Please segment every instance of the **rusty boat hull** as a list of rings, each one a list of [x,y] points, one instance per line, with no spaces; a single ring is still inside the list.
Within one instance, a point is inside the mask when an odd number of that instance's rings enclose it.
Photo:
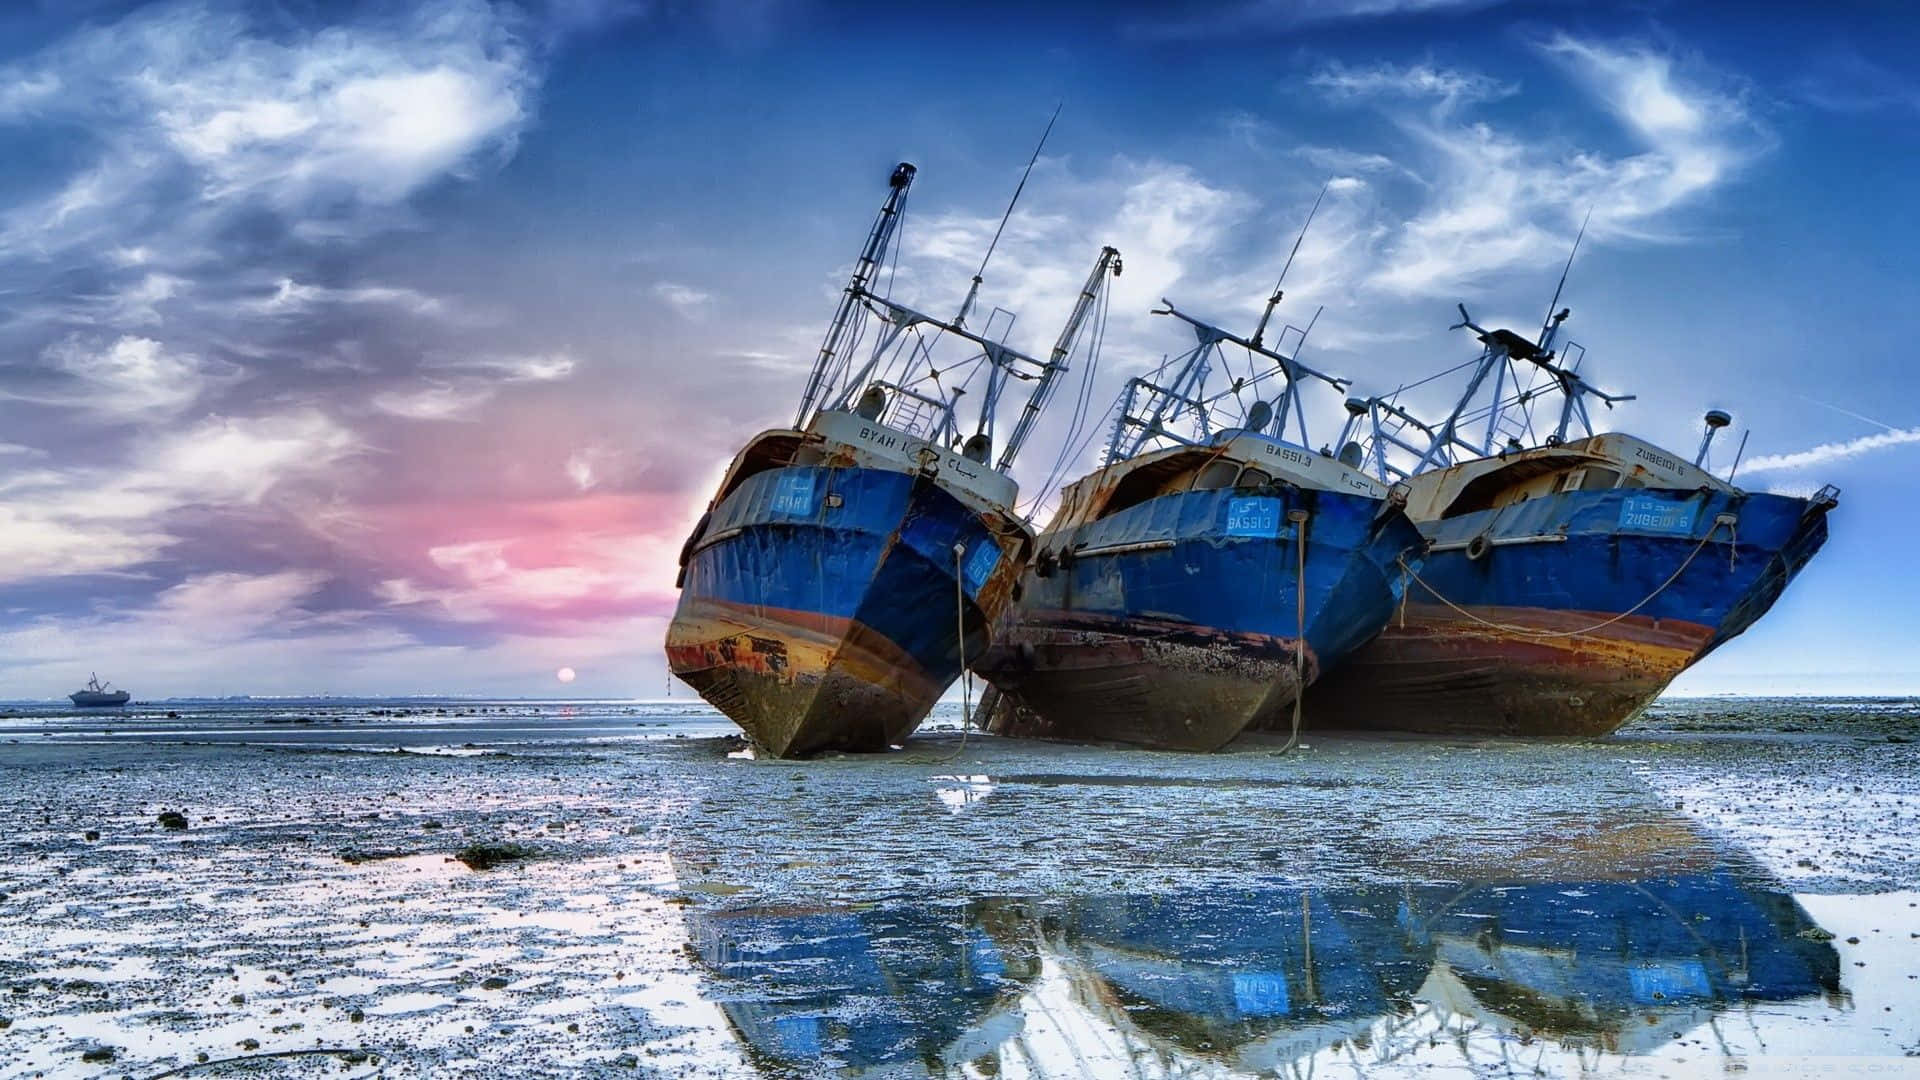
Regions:
[[[1007,702],[988,723],[995,734],[1079,742],[1108,742],[1157,749],[1206,752],[1225,746],[1257,718],[1289,706],[1303,685],[1295,667],[1296,637],[1208,631],[1165,620],[1112,618],[1057,612],[1026,612],[1018,623],[1002,629],[1003,649],[975,670],[993,670],[990,680]],[[1309,680],[1318,667],[1310,653],[1304,660]]]
[[[960,497],[925,472],[844,463],[844,456],[826,464],[777,467],[749,474],[725,492],[687,547],[680,602],[667,632],[666,651],[671,671],[737,724],[763,753],[796,758],[825,751],[883,751],[907,738],[962,669],[962,625],[969,655],[983,651],[1019,568],[1025,536],[1003,513]]]
[[[1250,727],[1280,719],[1314,676],[1375,634],[1394,610],[1401,582],[1395,558],[1417,546],[1420,535],[1398,510],[1375,498],[1307,488],[1279,487],[1263,490],[1193,490],[1161,495],[1040,541],[1040,553],[1021,580],[1021,597],[997,631],[995,643],[974,667],[1001,695],[987,727],[998,734],[1201,752],[1220,749]],[[1305,514],[1305,620],[1299,616],[1302,524],[1289,519],[1294,512]]]
[[[1432,547],[1407,589],[1405,606],[1379,635],[1308,692],[1303,706],[1308,727],[1472,736],[1606,736],[1637,715],[1682,672],[1764,615],[1826,539],[1826,502],[1768,494],[1612,490],[1566,492],[1504,508],[1422,523]]]

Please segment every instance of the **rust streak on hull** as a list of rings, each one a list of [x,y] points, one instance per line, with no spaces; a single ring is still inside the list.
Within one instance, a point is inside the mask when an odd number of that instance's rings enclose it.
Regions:
[[[1645,708],[1678,674],[1706,652],[1714,634],[1710,628],[1681,620],[1628,617],[1595,633],[1556,638],[1530,637],[1490,628],[1439,606],[1414,604],[1378,637],[1312,688],[1304,703],[1306,725],[1323,729],[1391,730],[1429,734],[1599,737],[1610,734]],[[1540,631],[1579,629],[1606,618],[1591,612],[1486,607],[1472,609],[1481,619]]]

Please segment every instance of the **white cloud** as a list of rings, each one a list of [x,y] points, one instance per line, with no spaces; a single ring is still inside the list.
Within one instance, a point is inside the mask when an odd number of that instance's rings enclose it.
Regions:
[[[222,376],[197,356],[170,350],[154,339],[125,335],[108,344],[72,338],[47,349],[44,359],[65,378],[65,385],[49,392],[13,391],[10,396],[43,404],[62,405],[82,409],[117,420],[164,419],[178,414],[198,399],[211,381]]]
[[[1765,148],[1768,140],[1733,96],[1681,80],[1673,58],[1646,49],[1580,41],[1563,34],[1541,44],[1542,52],[1560,62],[1598,105],[1617,118],[1641,151],[1619,157],[1502,130],[1488,123],[1402,116],[1398,122],[1432,162],[1420,170],[1433,181],[1432,197],[1388,245],[1385,263],[1368,276],[1368,285],[1403,295],[1449,297],[1467,294],[1486,273],[1522,265],[1544,265],[1563,255],[1572,228],[1591,207],[1590,239],[1663,239],[1657,223],[1670,211],[1724,184],[1742,164]]]
[[[57,192],[0,220],[0,246],[51,249],[85,244],[111,249],[109,238],[137,217],[126,208],[185,175],[200,188],[202,205],[183,208],[178,216],[205,225],[204,211],[263,205],[303,225],[324,219],[330,229],[353,233],[353,211],[394,206],[437,179],[458,173],[487,155],[510,153],[529,118],[536,76],[515,8],[472,0],[433,0],[403,14],[379,14],[319,28],[287,30],[257,22],[236,10],[193,2],[145,7],[111,23],[89,23],[36,55],[0,68],[0,120],[49,119],[87,124],[107,147],[96,164],[73,174]]]
[[[266,574],[214,573],[190,577],[158,594],[149,610],[142,613],[142,619],[164,627],[170,635],[185,634],[205,644],[240,642],[262,632],[284,633],[297,628],[305,619],[299,603],[326,583],[326,575],[313,571],[295,569]]]
[[[0,121],[18,119],[43,107],[57,96],[62,88],[62,81],[56,73],[49,71],[39,71],[28,73],[19,73],[14,77],[0,82]]]
[[[414,607],[455,623],[485,623],[530,614],[559,618],[597,619],[640,603],[669,604],[678,540],[620,532],[567,534],[557,545],[547,540],[489,539],[436,545],[426,550],[427,559],[445,577],[443,584],[423,584],[409,577],[380,582],[376,592],[391,606]]]
[[[597,488],[618,488],[644,473],[647,469],[644,457],[631,448],[621,449],[603,445],[596,445],[573,450],[564,462],[563,471],[577,491],[584,492]]]
[[[1307,145],[1296,148],[1295,153],[1318,169],[1335,174],[1370,174],[1393,173],[1425,186],[1426,181],[1414,172],[1385,154],[1374,152],[1363,152],[1342,148]]]
[[[403,418],[427,421],[472,420],[475,411],[493,397],[495,388],[473,381],[433,382],[415,389],[383,391],[374,395],[370,401],[376,409]]]
[[[1484,74],[1422,64],[1402,66],[1385,63],[1353,69],[1335,60],[1308,78],[1308,83],[1336,100],[1433,99],[1443,111],[1470,104],[1495,100],[1513,95],[1520,89],[1517,85],[1500,81]]]
[[[1504,0],[1243,0],[1232,4],[1200,7],[1206,14],[1195,16],[1180,15],[1137,22],[1129,28],[1142,36],[1169,38],[1213,38],[1255,31],[1283,31],[1320,23],[1372,19],[1450,11],[1471,11],[1499,5]]]
[[[211,197],[253,193],[288,208],[343,195],[377,204],[396,202],[488,146],[510,145],[527,117],[524,100],[531,86],[524,51],[499,12],[485,3],[447,2],[426,5],[408,17],[388,23],[334,27],[284,43],[248,33],[230,20],[205,16],[122,25],[122,58],[138,69],[117,71],[121,85],[152,115],[166,143],[206,175]]]
[[[543,354],[508,356],[486,356],[430,360],[427,366],[440,370],[469,371],[496,375],[510,382],[550,382],[569,378],[580,364],[574,357],[562,351]]]
[[[685,285],[664,281],[654,284],[653,294],[666,303],[681,316],[696,321],[703,318],[713,298],[711,294]]]
[[[0,474],[0,583],[72,575],[130,571],[159,557],[177,539],[167,528],[166,516],[189,507],[258,509],[286,488],[323,480],[343,461],[364,449],[352,433],[315,410],[298,411],[245,418],[212,418],[191,427],[152,433],[137,446],[125,466],[90,468],[49,468]]]
[[[350,304],[378,304],[391,305],[418,315],[428,315],[440,312],[445,306],[441,300],[410,288],[371,286],[340,288],[301,284],[289,277],[283,277],[276,282],[272,295],[252,302],[253,309],[262,313],[279,316],[303,316],[322,306]]]
[[[565,463],[564,470],[569,479],[573,482],[577,489],[583,492],[589,490],[597,484],[598,478],[595,474],[595,456],[591,451],[579,450],[570,454]]]
[[[434,421],[474,419],[473,413],[495,397],[503,385],[556,382],[570,377],[578,363],[566,353],[533,355],[480,357],[430,361],[422,367],[434,371],[474,373],[444,378],[430,378],[422,385],[409,389],[391,389],[375,394],[370,402],[378,410],[409,419]]]
[[[1862,455],[1882,449],[1920,442],[1920,428],[1890,430],[1844,441],[1821,444],[1806,450],[1788,453],[1757,456],[1748,460],[1740,468],[1741,474],[1802,469]]]
[[[246,418],[213,417],[194,427],[155,439],[139,457],[144,467],[134,475],[133,482],[180,496],[185,501],[206,504],[258,504],[275,486],[293,476],[324,474],[333,464],[364,449],[355,434],[315,409],[304,410]]]

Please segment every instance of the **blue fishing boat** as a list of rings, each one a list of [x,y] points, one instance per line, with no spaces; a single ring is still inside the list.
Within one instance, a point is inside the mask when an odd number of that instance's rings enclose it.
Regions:
[[[1407,510],[1427,539],[1424,567],[1407,566],[1406,607],[1334,677],[1317,686],[1307,700],[1308,722],[1321,727],[1387,729],[1432,733],[1594,736],[1609,734],[1649,704],[1676,676],[1760,619],[1824,542],[1838,490],[1829,486],[1808,497],[1745,491],[1732,483],[1738,456],[1724,478],[1706,468],[1713,437],[1731,418],[1715,409],[1693,459],[1628,434],[1595,432],[1588,404],[1632,400],[1596,389],[1578,373],[1585,350],[1571,342],[1557,356],[1553,344],[1569,311],[1549,315],[1536,339],[1475,325],[1462,305],[1459,327],[1473,331],[1483,348],[1452,411],[1440,424],[1424,424],[1394,397],[1355,403],[1349,431],[1365,433],[1365,461],[1378,477],[1407,485]],[[1557,399],[1558,418],[1539,409]]]
[[[1254,334],[1243,338],[1167,305],[1159,311],[1193,330],[1196,346],[1160,369],[1165,381],[1134,377],[1124,389],[1102,467],[1065,488],[1004,628],[975,668],[993,687],[981,709],[991,731],[1012,735],[1199,751],[1217,750],[1251,726],[1281,722],[1305,686],[1379,632],[1398,604],[1402,557],[1416,559],[1420,536],[1402,512],[1399,494],[1351,461],[1310,449],[1300,394],[1303,384],[1348,385],[1296,359],[1308,331],[1288,325],[1270,349],[1263,334],[1281,293],[1277,287]],[[1216,368],[1226,387],[1209,394],[1207,385]]]
[[[977,274],[956,318],[940,320],[879,294],[876,283],[898,228],[915,168],[904,162],[893,171],[886,197],[822,346],[793,426],[759,433],[735,458],[681,554],[680,601],[665,640],[670,670],[741,727],[762,751],[784,758],[827,750],[878,751],[900,742],[918,725],[970,656],[982,652],[1031,549],[1032,535],[1012,510],[1018,488],[1008,472],[1054,387],[1107,277],[1120,271],[1118,252],[1104,248],[1050,357],[1040,361],[1003,344],[1012,317],[996,310],[979,333],[966,326],[983,278]],[[1031,387],[996,460],[997,416],[1003,394],[1014,381]],[[936,342],[970,350],[964,358],[935,355]],[[973,408],[972,431],[961,427],[962,394]]]

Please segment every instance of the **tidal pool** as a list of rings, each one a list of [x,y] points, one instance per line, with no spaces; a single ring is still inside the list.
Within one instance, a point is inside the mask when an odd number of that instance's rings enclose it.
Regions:
[[[1510,742],[1312,736],[1294,755],[1258,738],[1208,757],[1024,743],[932,729],[895,754],[802,762],[754,761],[713,714],[682,705],[468,703],[350,704],[173,710],[110,721],[26,708],[0,718],[0,1076],[503,1076],[1079,1076],[1920,1075],[1920,772],[1912,705],[1713,702],[1666,706],[1611,740]],[[477,872],[453,856],[477,843],[513,846],[526,855]],[[184,830],[160,825],[163,809],[186,815]]]

